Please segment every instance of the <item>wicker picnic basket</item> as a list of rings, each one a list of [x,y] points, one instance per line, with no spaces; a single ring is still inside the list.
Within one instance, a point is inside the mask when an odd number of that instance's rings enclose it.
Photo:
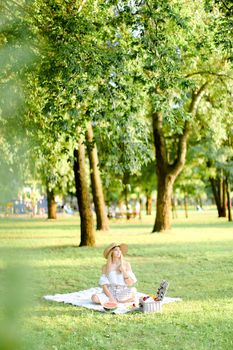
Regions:
[[[142,301],[143,311],[145,313],[149,313],[162,312],[162,302],[160,301],[149,300],[147,299],[146,301]]]

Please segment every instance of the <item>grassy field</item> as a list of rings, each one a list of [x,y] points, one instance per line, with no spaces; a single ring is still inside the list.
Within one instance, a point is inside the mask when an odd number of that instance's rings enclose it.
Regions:
[[[98,232],[96,236],[96,248],[79,248],[79,223],[76,217],[60,217],[55,223],[42,219],[4,218],[0,219],[0,269],[4,282],[0,286],[2,290],[0,310],[1,311],[2,339],[8,335],[13,337],[11,348],[0,344],[0,349],[14,349],[69,350],[129,349],[134,350],[145,349],[200,350],[204,349],[233,350],[233,224],[223,219],[218,219],[215,211],[206,211],[201,213],[191,212],[189,219],[185,219],[184,213],[179,213],[178,219],[173,220],[173,230],[160,234],[151,234],[154,217],[143,217],[141,221],[134,219],[128,222],[124,220],[111,221],[111,228],[109,233]],[[71,292],[97,286],[101,267],[105,261],[102,255],[103,248],[112,241],[124,242],[129,244],[128,258],[138,279],[137,290],[147,293],[155,292],[161,279],[167,279],[170,284],[168,296],[181,297],[183,301],[165,305],[161,314],[146,314],[140,313],[121,315],[104,314],[73,306],[43,300],[42,295]],[[18,270],[14,266],[13,261],[17,262]]]

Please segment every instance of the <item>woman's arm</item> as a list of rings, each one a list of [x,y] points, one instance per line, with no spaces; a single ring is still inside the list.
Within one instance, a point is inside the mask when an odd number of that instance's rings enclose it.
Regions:
[[[109,284],[104,284],[103,286],[102,284],[103,291],[106,295],[107,296],[108,296],[110,301],[112,301],[116,302],[116,301],[109,290],[108,285]],[[102,268],[102,274],[104,274],[105,276],[106,272],[106,266],[105,264]]]
[[[126,285],[131,286],[136,282],[134,278],[132,278],[132,271],[131,266],[129,262],[125,262],[125,264],[121,264],[120,269],[119,267],[120,272],[124,273],[123,274],[124,280],[126,284]]]
[[[106,295],[107,296],[108,296],[110,301],[112,301],[117,302],[110,292],[108,288],[108,285],[103,285],[102,287],[104,292]]]

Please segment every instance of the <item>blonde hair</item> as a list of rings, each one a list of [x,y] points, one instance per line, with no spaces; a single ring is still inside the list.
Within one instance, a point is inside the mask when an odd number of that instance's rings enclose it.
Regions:
[[[107,262],[105,266],[106,266],[106,273],[109,273],[111,270],[111,266],[113,263],[113,248],[109,253],[107,257]],[[122,253],[121,254],[120,260],[119,263],[119,267],[122,263],[123,266],[126,266],[126,262]]]

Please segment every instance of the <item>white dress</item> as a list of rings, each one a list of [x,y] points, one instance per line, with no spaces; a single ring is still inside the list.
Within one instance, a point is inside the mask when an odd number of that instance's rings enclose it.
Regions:
[[[125,282],[124,278],[123,273],[119,272],[112,270],[114,271],[111,271],[107,274],[102,274],[99,280],[99,284],[100,286],[107,285],[109,290],[112,295],[117,301],[122,302],[130,298],[134,295],[135,291],[135,288],[129,287]],[[102,291],[103,292],[97,294],[101,304],[106,303],[109,299],[109,297]],[[134,282],[134,284],[137,280],[133,272],[132,271],[128,271],[128,275]]]

